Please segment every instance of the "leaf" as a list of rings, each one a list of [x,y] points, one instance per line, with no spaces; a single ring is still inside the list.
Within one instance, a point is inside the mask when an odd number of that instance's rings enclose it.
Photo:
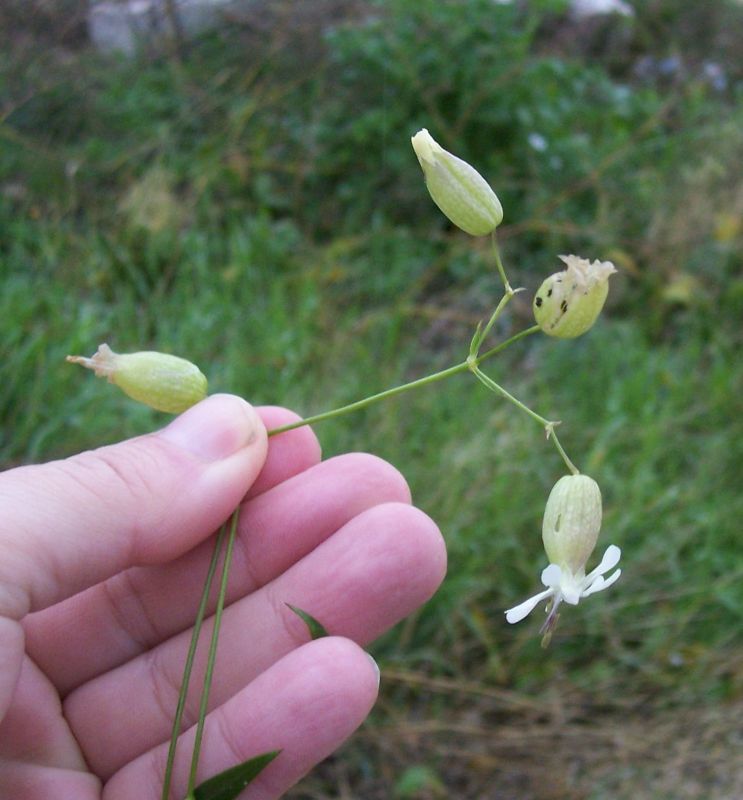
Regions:
[[[309,631],[310,635],[313,640],[329,636],[327,631],[322,624],[309,614],[301,609],[288,603],[286,604],[290,609],[292,611],[304,621]]]
[[[470,344],[469,354],[476,357],[478,353],[483,340],[482,329],[482,321],[478,321],[476,329]]]
[[[226,770],[208,779],[195,788],[193,795],[194,800],[234,800],[251,782],[281,751],[277,750],[259,755]]]
[[[433,797],[446,797],[446,792],[445,788],[436,772],[432,769],[423,765],[414,765],[407,768],[397,781],[394,788],[394,796],[398,798]]]

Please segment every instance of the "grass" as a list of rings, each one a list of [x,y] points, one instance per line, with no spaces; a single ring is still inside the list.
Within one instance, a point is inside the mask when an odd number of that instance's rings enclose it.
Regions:
[[[384,675],[381,704],[359,738],[296,789],[292,797],[408,797],[587,798],[736,796],[735,770],[713,777],[734,751],[734,722],[740,716],[743,596],[740,557],[743,365],[741,359],[743,197],[735,169],[743,152],[736,83],[721,97],[694,78],[671,88],[640,84],[589,59],[544,53],[544,39],[516,17],[507,17],[510,91],[471,88],[478,63],[460,62],[461,150],[494,178],[506,211],[502,248],[511,280],[532,290],[557,266],[554,254],[573,250],[616,260],[609,307],[591,333],[571,343],[531,336],[493,361],[487,372],[546,417],[563,419],[560,436],[571,458],[602,485],[606,508],[602,543],[622,546],[624,574],[615,588],[564,614],[550,651],[540,650],[536,619],[507,627],[502,611],[535,591],[544,561],[539,535],[544,499],[563,468],[535,423],[464,375],[317,428],[326,454],[368,448],[405,472],[417,503],[441,525],[451,554],[449,576],[434,600],[374,646]],[[4,54],[0,78],[9,98],[0,126],[0,417],[0,462],[6,466],[61,456],[150,430],[165,420],[62,362],[67,352],[90,354],[102,340],[123,351],[153,347],[186,356],[208,373],[212,389],[315,413],[463,360],[473,328],[501,296],[487,247],[448,229],[427,197],[407,137],[432,114],[447,128],[446,36],[453,4],[414,4],[442,49],[423,97],[403,89],[432,51],[419,44],[399,1],[386,26],[338,27],[298,67],[269,45],[249,51],[242,37],[205,39],[179,65],[164,59],[132,65],[104,63],[89,53]],[[530,293],[517,296],[497,333],[501,338],[530,325]],[[457,35],[498,67],[476,24]],[[551,143],[545,154],[525,144],[535,125]],[[709,747],[671,730],[697,725]],[[353,96],[354,118],[342,121]]]

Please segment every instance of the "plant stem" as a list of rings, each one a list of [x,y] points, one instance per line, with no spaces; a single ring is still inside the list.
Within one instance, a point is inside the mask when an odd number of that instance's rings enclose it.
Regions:
[[[496,346],[477,356],[476,363],[478,365],[483,361],[495,355],[521,339],[538,332],[542,330],[539,325],[535,325],[514,335]]]
[[[566,465],[572,474],[579,474],[579,471],[568,457],[557,436],[554,429],[558,422],[548,420],[535,412],[480,370],[477,364],[473,363],[471,369],[473,373],[484,385],[492,391],[499,394],[511,402],[544,427],[548,438],[552,439],[555,446]]]
[[[553,424],[548,420],[535,412],[482,372],[477,365],[473,364],[471,370],[476,377],[485,385],[494,392],[499,394],[507,399],[532,418],[546,428],[548,425]]]
[[[443,370],[370,396],[358,401],[269,430],[268,437],[273,436],[291,430],[365,408],[371,405],[394,396],[469,370],[471,359]],[[495,347],[476,357],[473,361],[478,365],[484,360],[491,357],[517,341],[540,330],[539,326],[535,325],[516,334]]]
[[[485,327],[479,334],[477,337],[478,349],[487,336],[503,310],[510,301],[516,292],[509,287],[501,299]],[[477,351],[473,355],[478,356]]]
[[[228,539],[222,569],[219,592],[215,613],[206,669],[193,748],[187,795],[192,795],[195,788],[197,772],[204,726],[208,705],[208,701],[214,670],[218,640],[225,600],[231,561],[233,552],[240,509],[239,505],[232,514]]]
[[[514,291],[511,287],[506,276],[504,266],[503,266],[497,242],[496,232],[495,229],[492,233],[491,238],[493,249],[496,266],[504,286],[506,296],[513,295]]]
[[[467,361],[405,384],[400,385],[344,406],[303,419],[268,431],[269,437],[303,426],[339,416],[354,411],[360,410],[380,401],[419,387],[438,381],[456,374],[463,373],[469,369]]]
[[[568,457],[557,436],[554,430],[554,424],[548,431],[548,437],[551,438],[555,446],[569,470],[570,470],[571,474],[576,475],[581,474],[577,468]]]
[[[221,528],[215,540],[214,547],[196,617],[182,678],[179,696],[173,723],[169,748],[163,781],[162,800],[168,800],[171,782],[178,737],[194,660],[200,633],[214,576],[227,527],[225,523]]]

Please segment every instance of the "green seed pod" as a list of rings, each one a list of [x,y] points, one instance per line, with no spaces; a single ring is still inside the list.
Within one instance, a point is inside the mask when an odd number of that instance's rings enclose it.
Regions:
[[[470,235],[481,236],[491,233],[502,221],[503,211],[499,200],[485,179],[470,165],[442,148],[430,135],[426,129],[422,129],[412,137],[411,142],[424,173],[427,187],[434,202],[451,222]]]
[[[602,517],[602,503],[599,485],[587,475],[569,475],[561,478],[554,486],[549,496],[544,513],[542,534],[545,551],[551,563],[567,569],[573,574],[580,573],[595,547],[600,529]]]
[[[104,376],[130,397],[157,410],[179,414],[204,399],[207,393],[207,379],[195,365],[184,359],[163,353],[148,351],[126,354],[116,354],[105,344],[101,344],[95,354],[90,358],[68,355],[66,361],[80,364],[95,371],[96,376]]]
[[[617,271],[611,262],[601,262],[597,260],[591,263],[586,259],[571,255],[559,257],[567,266],[566,270],[553,274],[542,283],[534,298],[533,305],[535,320],[546,334],[560,338],[573,338],[581,335],[592,327],[603,307],[608,293],[608,277]]]

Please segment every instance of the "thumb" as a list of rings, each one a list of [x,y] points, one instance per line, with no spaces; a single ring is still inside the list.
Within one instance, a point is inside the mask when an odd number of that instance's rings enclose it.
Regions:
[[[4,715],[19,675],[24,649],[21,619],[28,612],[42,609],[134,565],[157,563],[177,557],[211,534],[237,506],[261,470],[267,453],[266,431],[256,412],[242,398],[216,394],[190,409],[159,432],[45,465],[16,468],[0,474],[0,720]]]
[[[194,406],[159,432],[44,465],[16,468],[0,475],[0,615],[16,619],[57,602],[131,566],[163,562],[182,554],[210,535],[236,507],[261,470],[268,449],[264,424],[249,404],[235,396],[215,395]]]

